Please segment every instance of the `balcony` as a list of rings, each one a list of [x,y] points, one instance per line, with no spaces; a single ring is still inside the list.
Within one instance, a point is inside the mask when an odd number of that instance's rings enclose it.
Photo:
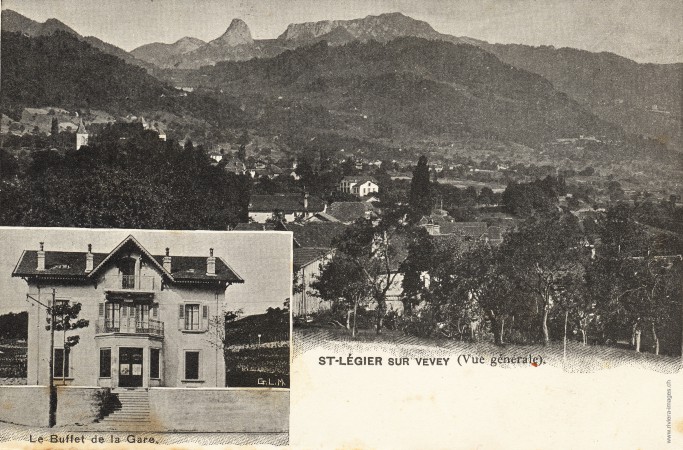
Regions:
[[[134,334],[142,334],[160,337],[164,337],[164,322],[152,319],[148,319],[143,321],[139,321],[134,318],[123,318],[120,320],[115,321],[107,320],[101,320],[96,323],[96,334],[111,333]]]
[[[119,300],[152,301],[154,294],[160,287],[160,283],[152,276],[119,275],[117,276],[107,277],[104,282],[104,288],[107,294],[107,300]]]
[[[117,287],[123,290],[130,290],[153,291],[156,289],[155,277],[151,276],[121,275],[119,275],[113,279],[111,284],[108,283],[108,286],[116,288]],[[114,287],[110,285],[114,283]]]

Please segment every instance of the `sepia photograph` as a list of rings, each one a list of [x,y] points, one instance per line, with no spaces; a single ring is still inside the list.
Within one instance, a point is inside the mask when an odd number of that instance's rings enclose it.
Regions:
[[[122,443],[131,436],[154,443],[173,443],[173,433],[195,433],[207,443],[287,443],[289,410],[290,321],[288,307],[290,294],[291,238],[287,233],[191,232],[138,230],[41,228],[0,228],[2,311],[2,334],[0,348],[1,437],[6,438],[16,433],[46,429],[58,430],[66,440],[71,432],[118,432]]]
[[[342,0],[111,0],[2,0],[0,88],[0,288],[0,441],[34,442],[30,427],[156,433],[164,444],[289,445],[294,448],[618,448],[656,448],[683,441],[683,408],[676,401],[683,356],[683,7],[678,0]],[[525,440],[510,437],[540,427],[554,432]],[[25,406],[27,397],[41,398],[40,407]],[[499,420],[485,413],[495,403]]]

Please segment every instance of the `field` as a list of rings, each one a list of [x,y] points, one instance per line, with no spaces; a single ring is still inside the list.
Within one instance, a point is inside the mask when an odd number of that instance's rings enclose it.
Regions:
[[[276,346],[251,346],[227,352],[226,378],[228,387],[257,387],[288,388],[290,383],[289,376],[289,360],[290,352],[288,342],[283,342]]]
[[[12,339],[0,341],[0,380],[0,384],[7,384],[10,380],[6,379],[13,379],[11,383],[15,385],[16,379],[26,379],[26,367],[27,345],[25,340],[20,340]]]

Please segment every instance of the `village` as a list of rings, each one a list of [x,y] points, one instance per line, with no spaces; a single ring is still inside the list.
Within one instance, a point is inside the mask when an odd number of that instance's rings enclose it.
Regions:
[[[161,145],[178,145],[184,149],[195,148],[213,168],[241,181],[243,210],[221,228],[239,231],[292,231],[293,237],[295,294],[290,304],[295,322],[305,324],[315,321],[314,316],[339,308],[338,298],[325,298],[317,284],[324,270],[349,234],[362,223],[379,229],[388,217],[402,210],[402,218],[392,224],[421,231],[424,235],[457,253],[474,246],[501,247],[507,233],[514,231],[528,219],[549,211],[570,214],[580,222],[598,219],[620,202],[633,209],[658,208],[657,201],[664,207],[656,216],[675,210],[679,197],[661,190],[659,200],[656,193],[625,189],[614,179],[589,166],[582,169],[559,168],[549,164],[541,166],[525,165],[489,155],[483,160],[454,156],[430,161],[413,149],[402,159],[385,160],[368,158],[365,151],[340,148],[332,152],[312,145],[300,152],[259,136],[257,130],[236,131],[231,142],[194,146],[188,135],[177,141],[171,138],[168,142],[164,123],[133,115],[117,118],[95,111],[86,112],[89,122],[77,113],[55,108],[25,109],[21,121],[33,126],[33,131],[19,131],[16,124],[5,127],[5,148],[19,155],[28,150],[20,141],[42,136],[56,146],[52,152],[87,152],[90,145],[99,145],[98,136],[133,142],[140,131],[147,136],[156,136]],[[389,328],[413,329],[417,326],[412,322],[397,324],[412,308],[407,304],[423,302],[405,287],[406,266],[411,260],[408,242],[385,244],[392,249],[392,257],[378,279],[381,295],[367,298],[356,305],[373,311],[379,308],[386,315]],[[593,136],[559,139],[549,147],[573,146],[579,151],[591,146],[608,144]],[[476,335],[471,325],[458,320],[457,332],[440,330],[437,334],[451,336]],[[348,328],[353,315],[347,312],[329,322]],[[413,198],[418,167],[424,191],[418,199]],[[594,253],[599,237],[583,236],[583,240]],[[441,319],[435,326],[446,327]]]

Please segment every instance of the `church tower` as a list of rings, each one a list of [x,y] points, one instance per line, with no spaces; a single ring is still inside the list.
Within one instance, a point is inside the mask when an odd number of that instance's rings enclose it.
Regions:
[[[81,118],[78,128],[76,132],[76,150],[80,149],[83,145],[84,146],[88,145],[88,132]]]

